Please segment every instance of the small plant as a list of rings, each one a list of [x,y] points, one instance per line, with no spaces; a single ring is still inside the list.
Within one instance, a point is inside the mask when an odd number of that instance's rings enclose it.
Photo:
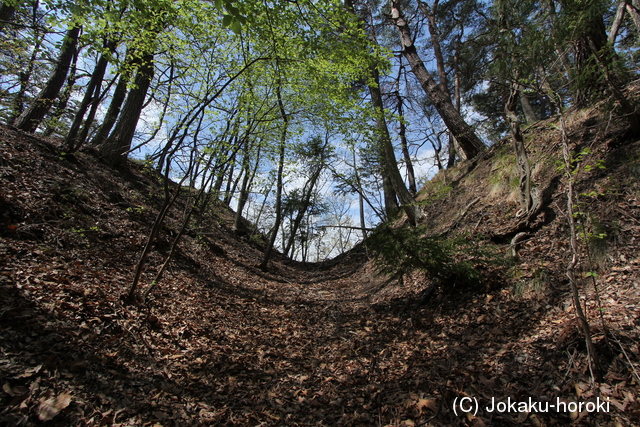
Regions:
[[[86,237],[86,233],[89,232],[98,232],[99,228],[97,226],[93,226],[86,229],[82,228],[72,228],[71,231],[76,234],[77,234],[82,237]]]
[[[495,257],[486,251],[482,252],[474,244],[463,237],[449,239],[438,236],[427,236],[425,226],[412,228],[408,227],[396,228],[383,224],[368,238],[368,245],[373,251],[379,271],[389,274],[394,274],[408,272],[413,270],[424,271],[431,277],[443,282],[461,282],[469,284],[479,283],[481,275],[475,265],[479,262],[485,262]]]
[[[571,175],[575,175],[580,169],[580,166],[583,165],[582,167],[586,172],[590,172],[596,169],[600,169],[601,170],[606,169],[605,160],[601,159],[594,159],[587,163],[587,161],[593,153],[591,149],[587,147],[578,153],[571,152],[569,161],[572,167]],[[566,164],[558,160],[558,165],[557,170],[562,172],[565,168]]]
[[[146,209],[142,206],[136,206],[134,207],[127,207],[125,210],[126,212],[133,213],[141,214],[145,212]]]

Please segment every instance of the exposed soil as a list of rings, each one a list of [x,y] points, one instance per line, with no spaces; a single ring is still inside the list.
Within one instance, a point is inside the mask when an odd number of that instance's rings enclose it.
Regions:
[[[0,127],[0,383],[0,425],[165,426],[202,425],[231,426],[383,426],[640,425],[639,381],[640,365],[640,277],[640,143],[628,137],[623,122],[608,120],[591,110],[567,125],[575,152],[591,147],[580,164],[606,165],[576,174],[586,241],[591,242],[581,264],[582,283],[597,349],[607,372],[603,384],[592,383],[584,341],[577,324],[564,273],[569,257],[566,218],[565,179],[557,167],[560,131],[547,121],[528,130],[535,181],[546,196],[541,213],[524,224],[515,214],[518,200],[513,196],[510,143],[497,144],[486,158],[439,175],[421,192],[431,229],[446,235],[465,233],[508,256],[511,238],[522,231],[528,236],[519,246],[517,263],[484,267],[485,279],[480,285],[444,284],[426,300],[422,296],[432,283],[419,273],[406,274],[401,283],[378,275],[362,248],[328,264],[302,265],[277,256],[266,274],[259,270],[261,239],[236,236],[230,231],[233,213],[219,205],[203,214],[200,224],[188,230],[168,271],[144,303],[129,306],[123,303],[135,266],[164,193],[158,176],[133,162],[128,171],[115,171],[100,164],[89,152],[66,156],[52,142]],[[147,288],[166,256],[185,204],[184,198],[173,210],[152,252],[141,284]],[[534,411],[489,412],[493,397],[499,402],[541,402]],[[606,411],[571,411],[575,403],[606,402]],[[600,306],[596,303],[594,288],[586,272],[596,273]],[[480,404],[478,413],[462,413],[465,403]],[[555,406],[541,411],[544,401]]]

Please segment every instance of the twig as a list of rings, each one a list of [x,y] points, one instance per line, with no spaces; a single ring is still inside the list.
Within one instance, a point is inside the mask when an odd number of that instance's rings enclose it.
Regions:
[[[574,175],[572,172],[572,164],[565,124],[563,114],[560,118],[565,172],[567,180],[567,214],[566,214],[569,225],[569,233],[571,253],[571,259],[566,268],[566,275],[569,280],[570,284],[574,308],[584,336],[588,355],[589,367],[592,379],[598,382],[602,382],[602,374],[603,370],[598,357],[597,352],[593,343],[591,333],[590,326],[581,304],[577,281],[575,271],[579,261],[579,257],[576,228],[574,214]]]
[[[613,337],[613,339],[617,342],[626,358],[636,378],[636,380],[640,385],[640,376],[637,371],[624,348],[620,342],[617,338]]]

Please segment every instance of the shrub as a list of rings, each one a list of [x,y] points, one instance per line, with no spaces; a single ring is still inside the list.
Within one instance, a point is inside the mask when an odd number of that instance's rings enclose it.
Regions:
[[[424,271],[431,277],[442,283],[451,282],[460,282],[468,284],[478,283],[482,276],[476,267],[477,260],[488,260],[490,255],[486,251],[482,254],[474,244],[463,237],[449,238],[444,238],[440,236],[428,236],[426,227],[422,226],[413,228],[409,227],[393,228],[386,224],[381,224],[370,237],[367,242],[374,255],[377,267],[380,272],[394,275],[415,270]]]

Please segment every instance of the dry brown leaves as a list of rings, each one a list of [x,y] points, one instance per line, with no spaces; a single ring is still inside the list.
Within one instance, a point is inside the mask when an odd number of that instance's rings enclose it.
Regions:
[[[165,426],[204,425],[237,426],[345,426],[624,425],[640,424],[637,368],[640,355],[637,336],[639,289],[637,245],[640,240],[635,203],[623,206],[630,219],[621,222],[627,244],[621,245],[598,279],[602,308],[588,298],[597,343],[608,368],[606,383],[591,384],[584,347],[577,328],[570,326],[573,313],[558,273],[563,261],[559,228],[522,244],[520,265],[514,285],[477,289],[442,287],[424,307],[415,305],[427,282],[419,275],[405,277],[405,285],[385,284],[362,258],[356,257],[329,268],[291,264],[277,258],[270,274],[255,269],[261,255],[253,246],[211,222],[206,234],[186,236],[168,273],[144,304],[126,307],[120,298],[129,285],[133,267],[158,201],[126,180],[114,176],[84,153],[72,161],[34,143],[30,137],[4,130],[13,139],[2,147],[2,199],[12,206],[11,225],[0,239],[0,425]],[[598,398],[610,401],[611,412],[491,413],[483,409],[493,400],[529,399],[543,401],[585,402]],[[154,250],[142,282],[147,287],[168,249],[160,243]],[[456,414],[455,401],[464,397],[477,398],[482,409],[476,414]],[[611,334],[608,347],[597,321],[600,307]],[[132,178],[144,188],[154,188],[152,180],[134,169]]]

